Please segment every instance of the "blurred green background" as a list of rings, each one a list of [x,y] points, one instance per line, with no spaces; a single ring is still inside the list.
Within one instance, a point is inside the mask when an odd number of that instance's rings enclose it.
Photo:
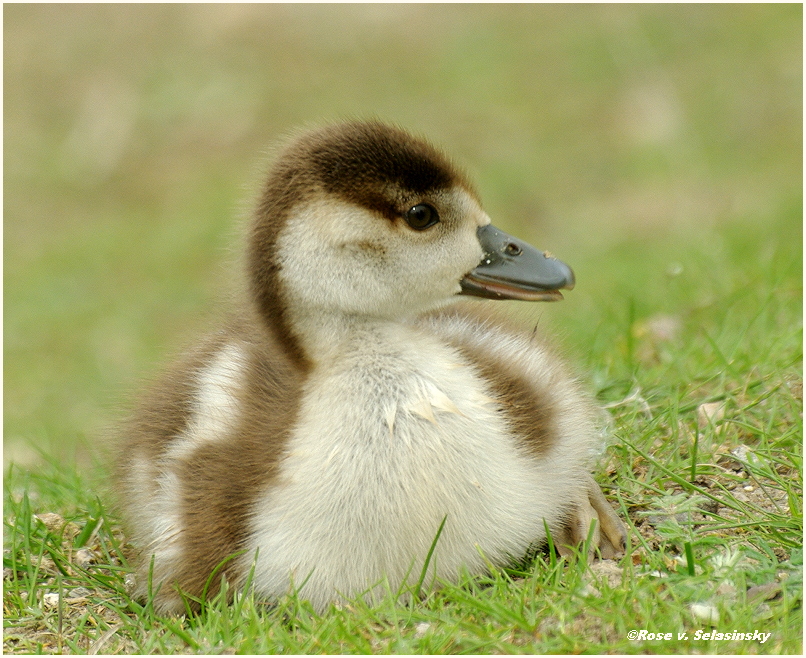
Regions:
[[[745,261],[768,273],[762,284],[787,298],[789,311],[772,317],[768,335],[796,330],[802,239],[802,5],[11,5],[4,6],[4,402],[5,460],[32,466],[42,453],[85,460],[142,376],[156,372],[166,356],[209,324],[233,274],[239,222],[247,213],[271,143],[300,124],[374,115],[428,136],[470,171],[496,224],[562,257],[576,269],[579,286],[561,303],[528,310],[560,335],[560,341],[599,386],[617,373],[626,320],[720,304],[723,293],[759,285],[758,275],[741,278]]]

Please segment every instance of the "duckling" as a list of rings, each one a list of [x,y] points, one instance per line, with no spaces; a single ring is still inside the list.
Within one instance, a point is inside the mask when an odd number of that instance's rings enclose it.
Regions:
[[[589,473],[599,441],[593,405],[557,358],[532,335],[486,312],[483,301],[457,305],[461,296],[532,301],[557,301],[575,282],[568,265],[495,228],[467,177],[431,144],[384,123],[351,121],[301,133],[278,152],[248,230],[245,261],[248,296],[241,310],[177,362],[147,393],[123,429],[116,483],[130,539],[139,549],[136,596],[150,595],[161,613],[182,613],[186,599],[217,592],[222,579],[240,588],[249,580],[259,595],[273,601],[294,589],[321,612],[332,602],[363,596],[370,602],[391,592],[407,592],[426,573],[426,584],[454,580],[464,571],[474,574],[517,560],[550,537],[565,550],[591,536],[602,557],[613,557],[625,549],[625,528]]]

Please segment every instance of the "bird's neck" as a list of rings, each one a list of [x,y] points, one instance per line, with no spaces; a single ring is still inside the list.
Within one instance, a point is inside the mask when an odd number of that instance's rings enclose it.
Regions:
[[[411,330],[406,318],[391,318],[357,314],[349,314],[318,309],[290,313],[292,331],[306,360],[315,367],[334,362],[355,349],[372,350],[379,349],[383,351],[385,343],[392,341]]]

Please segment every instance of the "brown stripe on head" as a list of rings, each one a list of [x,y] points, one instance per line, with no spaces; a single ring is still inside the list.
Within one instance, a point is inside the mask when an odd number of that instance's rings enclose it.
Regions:
[[[403,130],[377,122],[352,122],[332,126],[310,136],[310,161],[325,192],[357,205],[374,210],[391,219],[399,216],[401,209],[398,205],[400,197],[421,197],[440,190],[447,190],[458,185],[470,189],[468,182],[442,153],[425,141],[415,138]]]

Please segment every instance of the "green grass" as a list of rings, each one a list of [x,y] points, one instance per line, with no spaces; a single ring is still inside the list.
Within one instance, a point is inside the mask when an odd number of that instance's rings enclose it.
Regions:
[[[4,649],[6,653],[536,653],[801,653],[802,647],[802,8],[798,5],[262,7],[8,5],[4,11],[4,278]],[[512,313],[554,338],[610,415],[610,435],[595,476],[630,526],[630,553],[614,567],[540,555],[508,570],[430,590],[415,604],[346,605],[320,616],[292,595],[272,607],[247,595],[207,601],[202,614],[166,619],[125,594],[129,547],[109,500],[106,431],[141,378],[157,371],[168,355],[215,320],[214,307],[232,280],[238,217],[246,211],[264,147],[289,128],[309,121],[372,113],[430,135],[471,171],[495,223],[561,256],[575,267],[579,285],[558,305],[510,305]],[[772,633],[767,641],[695,640],[695,631]],[[673,634],[673,639],[630,641],[630,629]]]

